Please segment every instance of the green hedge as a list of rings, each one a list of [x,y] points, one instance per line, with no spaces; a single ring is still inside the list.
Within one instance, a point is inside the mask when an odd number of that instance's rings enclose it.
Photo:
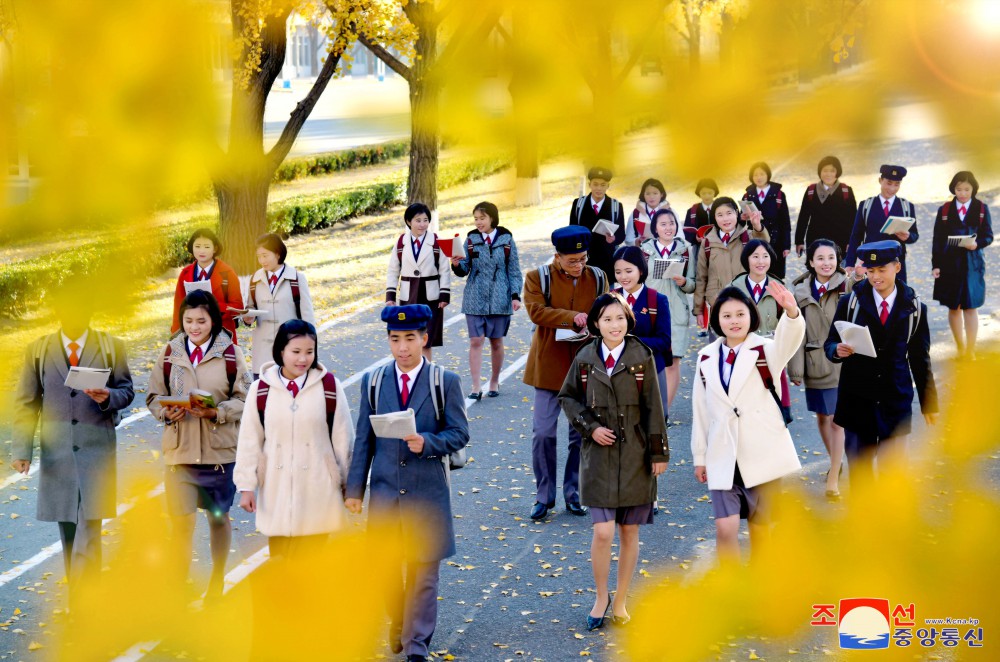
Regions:
[[[409,140],[355,148],[309,157],[288,159],[277,169],[273,182],[285,182],[311,176],[320,176],[344,170],[380,164],[395,158],[406,156],[409,152]]]

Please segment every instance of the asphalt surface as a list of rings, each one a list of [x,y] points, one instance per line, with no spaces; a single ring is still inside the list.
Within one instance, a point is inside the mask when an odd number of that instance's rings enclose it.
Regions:
[[[530,340],[530,323],[524,310],[516,314],[506,344],[508,368],[499,399],[484,399],[468,406],[471,432],[470,466],[452,473],[452,494],[459,553],[442,566],[438,627],[431,649],[462,660],[579,659],[582,652],[594,659],[613,659],[623,652],[619,634],[611,628],[588,634],[583,623],[593,601],[593,583],[589,561],[590,519],[571,516],[561,502],[545,521],[536,523],[527,518],[535,498],[531,464],[531,389],[521,382],[523,362]],[[62,563],[55,524],[34,521],[38,477],[32,476],[0,487],[0,619],[10,619],[0,624],[0,659],[31,659],[54,649],[52,610],[63,606]],[[653,525],[642,528],[640,562],[633,586],[634,593],[670,573],[684,581],[694,581],[711,566],[714,558],[714,526],[705,488],[693,479],[690,457],[690,391],[695,342],[683,364],[681,391],[670,414],[671,465],[659,484],[661,512]],[[384,330],[374,305],[341,319],[323,332],[320,345],[321,361],[341,377],[355,419],[358,411],[360,374],[388,356]],[[806,411],[802,388],[792,391],[794,422],[790,427],[804,467],[797,478],[816,499],[816,508],[842,508],[823,499],[823,475],[828,463],[811,414]],[[120,482],[123,490],[126,477],[161,462],[156,455],[162,427],[148,416],[136,419],[119,431]],[[464,391],[468,391],[467,340],[464,319],[459,317],[464,281],[460,280],[446,313],[445,347],[435,350],[435,361],[462,375]],[[238,577],[267,541],[254,531],[253,517],[234,506],[231,514],[236,528],[228,568]],[[934,358],[941,367],[952,346],[944,311],[930,300],[929,277],[912,279],[929,307]],[[917,265],[928,265],[933,204],[917,205],[923,237],[910,251],[911,274]],[[197,586],[204,586],[208,570],[207,527],[199,518],[193,572]],[[520,242],[523,269],[542,262],[552,251],[543,241]],[[803,632],[815,655],[837,646],[833,634]],[[106,523],[106,560],[113,557],[117,540],[115,520]],[[787,166],[792,172],[815,172],[812,157]],[[998,326],[985,308],[983,335],[989,337]],[[177,652],[153,649],[144,659],[173,659]],[[561,419],[559,466],[563,461],[567,425]],[[931,162],[941,156],[930,149],[921,155]],[[48,649],[28,651],[31,641],[43,643]],[[987,471],[996,486],[996,462]],[[143,392],[133,405],[141,416]],[[989,285],[995,285],[995,272],[988,269]],[[789,275],[801,272],[797,260]],[[144,391],[146,377],[136,381]],[[130,660],[144,657],[135,651]],[[938,380],[947,391],[947,379]],[[33,558],[38,562],[23,570]]]

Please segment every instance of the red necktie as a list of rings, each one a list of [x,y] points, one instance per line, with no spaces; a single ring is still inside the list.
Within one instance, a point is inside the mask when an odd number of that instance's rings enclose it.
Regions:
[[[665,257],[669,254],[669,250],[666,248],[664,248],[660,250],[661,257]]]
[[[635,298],[632,294],[628,294],[627,299],[628,305],[633,306],[635,302]]]
[[[408,404],[409,392],[408,383],[410,379],[409,375],[404,373],[401,376],[402,383],[401,396],[402,403],[404,407]]]
[[[196,280],[200,281],[204,280],[207,280],[207,272],[203,269],[201,269],[198,277]]]
[[[593,208],[595,215],[598,215],[599,213],[599,208],[597,204],[593,204]]]
[[[826,290],[825,286],[823,285],[819,285],[817,289],[817,290],[819,296],[823,296],[825,294]]]
[[[722,238],[722,240],[724,244],[728,244],[728,243],[730,239],[730,235],[729,233],[725,233]]]
[[[190,358],[192,366],[196,366],[200,363],[203,358],[203,352],[201,347],[196,347],[191,354]]]
[[[491,239],[488,235],[485,239],[485,243],[489,246],[491,245]]]
[[[967,210],[965,205],[962,205],[959,209],[960,216],[963,221],[967,211]]]
[[[734,365],[736,357],[736,353],[734,349],[730,349],[729,353],[726,359],[726,363],[730,365]]]
[[[883,326],[886,324],[889,314],[889,307],[887,301],[882,301],[881,306],[880,320]]]
[[[759,284],[755,284],[753,290],[753,295],[756,302],[757,299],[758,301],[761,296],[762,290],[760,285]]]
[[[890,209],[889,202],[885,200],[884,205],[884,213],[887,219],[890,213]]]
[[[419,240],[414,240],[414,251],[419,254],[421,246],[421,241]]]
[[[758,196],[760,201],[763,202],[763,201],[765,197],[765,192],[760,190]]]
[[[269,276],[268,281],[272,289],[275,285],[277,281],[277,277],[276,275],[273,275]]]
[[[294,399],[299,391],[299,388],[296,382],[290,381],[287,386],[288,389],[291,393]]]
[[[68,358],[69,364],[70,366],[75,367],[79,365],[79,358],[78,351],[80,348],[79,344],[75,342],[71,342],[67,345],[70,351],[70,354]]]
[[[605,362],[606,369],[610,372],[613,368],[615,364],[615,359],[609,354]]]

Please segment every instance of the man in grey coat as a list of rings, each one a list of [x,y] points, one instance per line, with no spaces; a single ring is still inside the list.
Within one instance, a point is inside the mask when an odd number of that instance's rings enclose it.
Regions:
[[[375,570],[387,574],[393,587],[387,601],[391,623],[389,637],[392,652],[405,652],[408,662],[426,661],[436,625],[440,561],[456,553],[448,473],[449,456],[463,448],[469,442],[469,430],[460,378],[423,359],[421,351],[428,338],[426,328],[433,313],[425,304],[384,307],[381,318],[388,326],[389,342],[395,362],[367,374],[363,380],[353,458],[348,476],[345,505],[351,512],[360,514],[368,476],[370,471],[369,529],[386,530],[395,539],[380,542],[398,551],[398,566]],[[414,410],[416,432],[401,439],[377,437],[368,416],[409,410]],[[374,411],[368,399],[376,401]],[[379,377],[379,384],[369,383]]]
[[[24,365],[14,400],[14,422],[12,448],[13,468],[27,475],[32,460],[35,431],[39,428],[39,489],[37,519],[58,522],[67,578],[72,589],[83,579],[94,580],[101,569],[101,519],[116,517],[116,439],[115,426],[118,412],[131,404],[134,394],[124,343],[108,334],[89,328],[90,312],[79,309],[82,301],[67,295],[57,302],[56,312],[61,324],[60,330],[36,340],[27,348]],[[112,369],[104,388],[77,390],[63,385],[71,366]]]

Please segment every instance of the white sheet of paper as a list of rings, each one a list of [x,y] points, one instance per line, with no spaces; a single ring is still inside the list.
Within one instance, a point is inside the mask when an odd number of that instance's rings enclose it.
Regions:
[[[557,329],[555,335],[555,341],[571,341],[569,342],[585,340],[591,336],[586,330],[580,332],[570,329]]]
[[[756,206],[752,201],[746,200],[740,200],[741,214],[752,214],[759,210]]]
[[[69,371],[63,385],[71,388],[80,390],[89,389],[101,389],[106,388],[110,373],[110,369],[99,369],[84,367],[70,367]]]
[[[375,433],[376,437],[401,439],[412,434],[416,434],[415,417],[414,412],[411,408],[401,412],[395,412],[379,415],[370,415],[369,418]]]
[[[238,309],[230,308],[229,311],[234,314],[240,316],[245,316],[256,317],[260,319],[268,319],[271,315],[271,311],[248,308],[246,309]]]
[[[614,238],[618,230],[618,225],[603,219],[599,219],[592,230],[593,233],[605,235]]]
[[[977,245],[977,234],[972,234],[970,235],[957,235],[948,237],[948,245],[964,248],[975,248]]]
[[[898,232],[909,232],[911,227],[915,223],[915,219],[911,217],[890,216],[880,231],[884,234],[894,234]]]
[[[452,241],[452,257],[465,258],[466,256],[465,247],[465,239],[458,237],[454,237]]]
[[[877,355],[868,327],[854,324],[845,320],[835,321],[834,325],[844,343],[852,347],[857,354],[875,358]]]
[[[654,260],[653,268],[654,270],[652,278],[656,279],[666,279],[678,276],[683,277],[686,262],[683,260],[658,258]]]
[[[211,281],[200,281],[190,282],[184,281],[185,293],[189,294],[194,291],[201,290],[211,294],[212,290]]]

